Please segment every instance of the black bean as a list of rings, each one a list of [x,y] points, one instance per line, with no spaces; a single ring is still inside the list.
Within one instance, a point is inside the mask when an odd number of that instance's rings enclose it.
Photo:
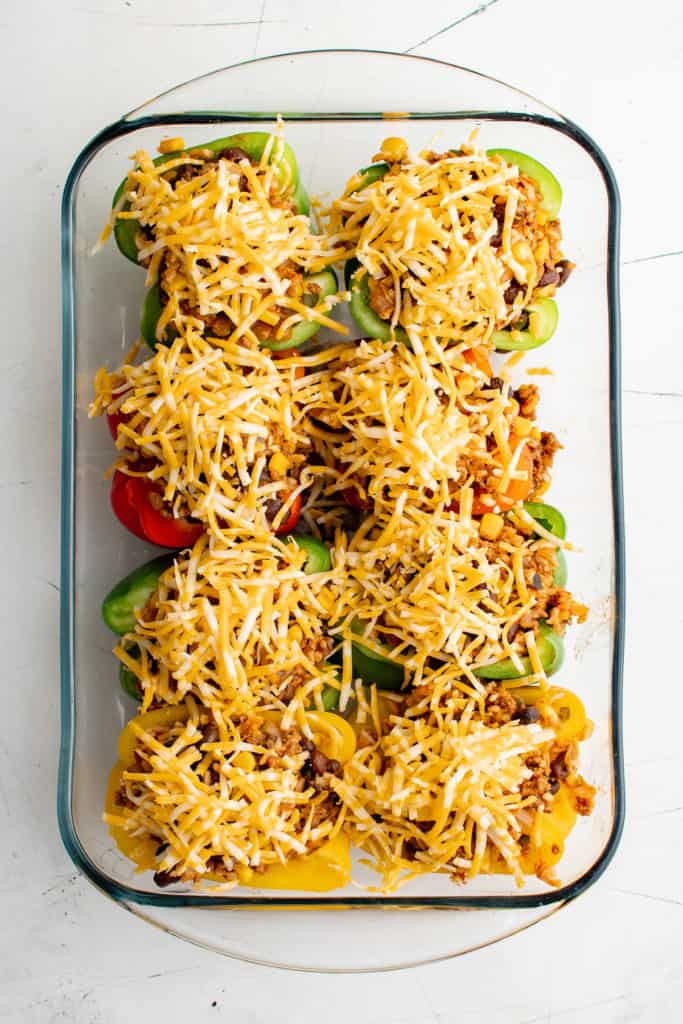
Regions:
[[[541,577],[536,571],[532,577],[531,581],[531,585],[534,589],[538,590],[542,589],[542,585],[543,586]]]
[[[214,743],[218,741],[219,737],[219,731],[216,725],[212,721],[201,728],[204,743]]]
[[[247,153],[242,149],[238,147],[229,147],[219,152],[219,159],[222,158],[237,163],[243,160],[249,160]]]
[[[523,290],[523,286],[516,281],[514,279],[507,288],[504,294],[504,301],[509,305],[513,304],[516,298]]]
[[[519,724],[528,725],[539,721],[540,714],[537,708],[531,705],[523,705],[520,709],[513,714],[512,719],[519,722]]]
[[[507,640],[510,644],[514,640],[521,627],[519,622],[515,621],[510,624],[507,631]]]
[[[561,260],[556,264],[556,268],[559,272],[559,279],[556,287],[560,287],[565,284],[568,279],[575,268],[575,264],[568,260]]]
[[[557,779],[561,780],[567,777],[570,772],[565,760],[566,751],[565,750],[552,761],[550,766],[552,775]]]
[[[328,764],[328,758],[319,750],[315,748],[311,755],[311,762],[314,772],[318,775],[322,774],[327,770]]]
[[[168,872],[162,871],[154,872],[153,879],[156,885],[162,888],[176,883],[180,881],[178,877]]]
[[[550,285],[556,285],[559,283],[561,275],[557,269],[552,267],[545,267],[542,275],[538,282],[537,287],[544,287]]]

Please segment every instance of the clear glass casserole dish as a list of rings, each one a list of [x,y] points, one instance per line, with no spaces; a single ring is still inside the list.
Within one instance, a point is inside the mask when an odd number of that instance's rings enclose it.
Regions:
[[[207,907],[499,908],[509,916],[491,914],[475,928],[460,923],[473,918],[453,915],[444,938],[446,952],[458,952],[517,930],[585,890],[604,870],[618,843],[623,817],[621,702],[624,614],[624,579],[619,407],[618,193],[611,169],[597,146],[578,127],[532,98],[472,71],[420,58],[357,50],[282,55],[217,71],[164,94],[102,131],[79,155],[67,180],[63,200],[63,446],[61,663],[62,725],[58,804],[61,837],[76,865],[103,891],[155,923],[227,952],[239,952],[217,937],[216,915],[201,915]],[[564,248],[578,266],[560,301],[560,325],[554,340],[524,364],[549,367],[554,374],[543,378],[541,419],[567,447],[554,472],[551,500],[567,514],[571,539],[582,551],[570,559],[571,588],[591,609],[588,625],[568,631],[568,655],[558,681],[580,694],[596,727],[583,749],[582,773],[599,788],[595,812],[574,829],[559,867],[562,886],[554,889],[531,877],[520,890],[508,876],[483,876],[457,888],[444,876],[425,877],[386,897],[351,886],[326,896],[241,890],[219,895],[157,889],[149,875],[138,875],[116,848],[101,818],[108,774],[115,759],[116,736],[135,708],[118,690],[111,636],[100,620],[100,601],[114,581],[151,555],[150,549],[127,533],[112,519],[104,473],[114,458],[105,424],[86,420],[95,370],[102,364],[115,365],[137,335],[145,277],[110,244],[95,257],[91,252],[131,153],[142,147],[153,151],[162,135],[181,135],[191,144],[259,126],[271,128],[280,112],[309,194],[337,193],[353,170],[368,163],[386,134],[403,135],[418,149],[437,137],[442,148],[466,138],[476,126],[482,144],[523,150],[551,168],[563,185]],[[442,954],[432,948],[417,960]],[[397,952],[395,962],[411,962]],[[361,869],[359,880],[373,882]]]

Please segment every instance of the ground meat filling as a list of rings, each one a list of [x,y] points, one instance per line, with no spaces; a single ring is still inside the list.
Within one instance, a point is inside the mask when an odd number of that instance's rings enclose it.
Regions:
[[[589,609],[574,600],[570,592],[554,584],[554,576],[557,565],[557,550],[550,542],[538,541],[530,547],[525,547],[523,558],[524,578],[534,597],[534,603],[521,617],[508,626],[506,637],[509,643],[515,643],[520,652],[524,653],[525,644],[522,633],[531,630],[537,632],[539,622],[545,620],[556,632],[564,633],[566,626],[573,620],[584,623]],[[513,563],[510,548],[519,548],[524,544],[526,537],[522,531],[524,527],[517,528],[506,522],[496,542],[484,542],[489,561],[502,563],[511,568]],[[495,600],[495,594],[488,593],[481,596],[485,606],[487,596]]]
[[[550,480],[550,473],[556,453],[563,447],[553,432],[542,431],[539,439],[532,438],[526,443],[533,460],[531,497],[539,496],[546,490]]]
[[[536,418],[537,409],[540,398],[540,392],[538,386],[533,384],[522,384],[517,389],[512,392],[512,396],[517,402],[519,406],[519,414],[525,418],[532,420]]]
[[[375,278],[368,276],[368,282],[369,304],[372,310],[382,319],[387,321],[391,320],[395,310],[395,289],[393,280],[390,276],[386,276],[379,278]]]
[[[196,320],[200,323],[206,335],[218,338],[229,338],[237,326],[225,313],[221,312],[215,314],[201,313],[198,307],[192,306],[186,301],[182,301],[179,308],[183,314]],[[277,268],[278,275],[284,280],[288,281],[287,293],[288,297],[304,301],[310,295],[313,299],[320,293],[320,286],[314,282],[309,282],[292,261],[287,260]],[[276,337],[283,321],[291,315],[291,310],[280,307],[275,307],[278,318],[274,324],[259,320],[252,325],[253,332],[260,341],[286,341],[290,334],[285,333],[280,339]],[[168,266],[165,257],[161,263],[159,280],[162,304],[166,304],[176,272]]]
[[[520,708],[524,706],[514,695],[511,691],[494,685],[488,687],[484,701],[484,711],[482,720],[485,725],[491,727],[498,727],[506,724],[514,719]]]

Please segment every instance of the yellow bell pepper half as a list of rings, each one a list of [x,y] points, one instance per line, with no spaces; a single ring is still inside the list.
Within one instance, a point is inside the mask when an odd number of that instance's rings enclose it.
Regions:
[[[237,875],[241,885],[254,888],[322,892],[345,886],[349,880],[351,872],[350,844],[346,836],[339,833],[310,854],[292,859],[284,864],[272,865],[260,873],[244,866],[238,866]],[[170,726],[187,721],[190,709],[182,704],[160,708],[141,714],[126,724],[118,740],[119,760],[112,770],[108,784],[105,805],[106,816],[121,817],[121,807],[115,802],[124,772],[132,766],[138,739],[134,726],[146,730]],[[356,748],[356,735],[350,724],[335,712],[306,712],[316,746],[328,757],[344,762],[350,759]],[[154,870],[157,863],[156,850],[160,842],[154,838],[133,836],[119,825],[110,823],[109,830],[120,851],[137,865],[137,871]],[[264,718],[282,718],[277,712],[264,712]],[[207,880],[224,881],[220,877],[207,874]]]

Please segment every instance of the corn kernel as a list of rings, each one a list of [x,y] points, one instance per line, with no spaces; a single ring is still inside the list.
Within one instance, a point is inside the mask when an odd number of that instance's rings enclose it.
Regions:
[[[549,212],[542,207],[539,207],[536,214],[536,221],[539,226],[545,226],[550,219]]]
[[[293,643],[297,643],[301,644],[303,637],[303,633],[301,627],[296,624],[289,629],[288,633],[288,637],[289,641]]]
[[[178,151],[179,150],[183,150],[185,147],[184,139],[181,137],[174,137],[170,138],[162,139],[158,146],[158,152],[162,154],[166,154]]]
[[[501,534],[504,524],[503,516],[493,513],[485,513],[482,517],[480,525],[480,536],[491,541],[495,541]]]
[[[530,420],[521,416],[516,416],[514,420],[512,421],[511,426],[512,431],[519,437],[528,437],[532,429],[532,424]]]
[[[234,766],[245,771],[252,771],[255,767],[256,763],[254,755],[249,751],[239,751],[232,759],[231,763]]]
[[[530,436],[535,440],[541,440],[541,433],[539,429],[535,427],[533,427],[530,432]]]
[[[457,383],[459,391],[464,395],[469,395],[476,389],[477,385],[476,379],[470,375],[465,373],[458,374]]]
[[[516,260],[523,264],[527,264],[535,262],[530,245],[525,241],[519,241],[512,246],[512,251]]]
[[[286,476],[288,469],[289,471],[290,463],[286,456],[280,452],[275,452],[271,457],[269,461],[269,473],[273,479],[280,479]]]
[[[538,266],[542,267],[549,261],[549,243],[547,238],[543,238],[543,239],[534,251],[534,258]]]
[[[407,144],[405,140],[399,137],[389,137],[382,142],[381,149],[381,153],[386,160],[390,162],[400,162],[407,155]]]

